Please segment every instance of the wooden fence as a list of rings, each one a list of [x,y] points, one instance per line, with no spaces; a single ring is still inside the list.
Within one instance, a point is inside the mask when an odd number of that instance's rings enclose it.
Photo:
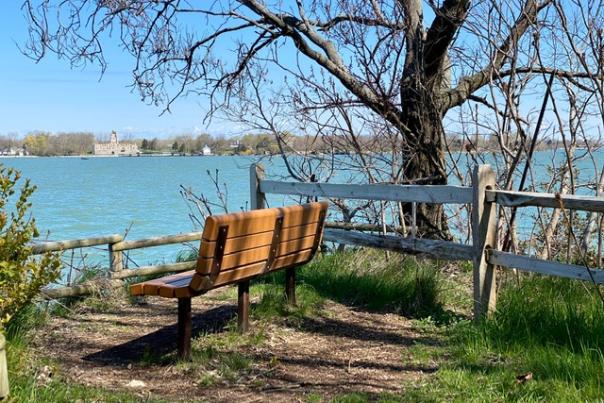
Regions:
[[[391,234],[379,234],[381,227],[364,224],[345,224],[327,223],[324,235],[326,241],[383,249],[405,253],[419,254],[438,259],[455,260],[471,260],[473,264],[473,282],[474,313],[477,318],[495,308],[496,300],[496,267],[514,268],[527,271],[600,283],[604,283],[604,270],[538,259],[497,250],[497,206],[517,207],[532,206],[560,208],[598,212],[604,212],[604,198],[567,195],[506,191],[495,190],[495,175],[489,165],[476,166],[472,175],[472,187],[380,184],[371,185],[283,182],[266,180],[261,166],[253,164],[250,170],[250,205],[252,209],[266,207],[266,194],[276,194],[309,197],[389,201],[406,203],[471,204],[472,245],[439,240],[422,239]],[[77,248],[106,245],[109,255],[107,274],[105,278],[74,286],[47,288],[42,291],[47,298],[58,298],[89,294],[102,287],[115,287],[123,285],[123,280],[132,277],[190,270],[195,268],[196,261],[126,268],[124,262],[124,252],[129,250],[189,242],[199,242],[202,232],[191,232],[182,234],[137,240],[126,240],[120,235],[66,241],[41,243],[33,246],[33,253],[57,252]]]

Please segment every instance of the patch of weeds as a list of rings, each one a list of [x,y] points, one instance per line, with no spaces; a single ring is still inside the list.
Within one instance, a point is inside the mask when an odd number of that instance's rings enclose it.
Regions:
[[[282,283],[278,284],[263,284],[261,288],[261,299],[258,304],[254,305],[252,309],[252,318],[263,320],[269,320],[276,317],[286,317],[288,322],[295,324],[299,323],[303,318],[319,314],[324,304],[324,298],[319,295],[312,287],[306,284],[301,284],[296,287],[296,304],[292,305],[287,300]]]
[[[389,261],[385,259],[383,253],[364,249],[355,251],[320,256],[299,271],[299,282],[312,286],[321,296],[333,299],[349,305],[361,306],[367,309],[377,311],[392,311],[411,317],[424,317],[431,316],[443,321],[448,321],[441,296],[441,277],[435,264],[426,261],[392,255]]]
[[[436,346],[423,344],[424,343],[415,343],[404,350],[405,354],[402,361],[406,364],[411,364],[419,367],[433,364],[439,361],[441,357],[442,353]]]
[[[111,301],[111,296],[103,295],[92,295],[84,298],[80,300],[77,304],[79,308],[83,308],[91,312],[101,313],[109,311],[114,305],[113,302],[115,301]]]
[[[241,375],[247,372],[250,367],[252,363],[252,359],[243,355],[243,354],[236,352],[227,352],[229,353],[223,354],[219,362],[218,369],[219,374],[224,378],[232,382],[236,381]]]
[[[354,393],[350,393],[337,396],[330,401],[332,403],[360,403],[371,402],[386,403],[403,402],[403,397],[387,393],[362,393],[356,392]]]
[[[219,376],[214,372],[216,371],[207,371],[202,374],[198,382],[198,385],[204,387],[210,387],[214,385],[219,381]]]
[[[470,261],[457,261],[459,262],[455,262],[456,267],[460,270],[459,271],[466,273],[472,273],[473,271],[473,263]]]
[[[8,323],[5,329],[5,335],[7,340],[14,344],[26,345],[29,340],[29,334],[33,329],[38,328],[44,325],[49,317],[43,305],[41,305],[30,303],[15,313]]]
[[[343,395],[342,395],[332,399],[332,403],[363,403],[368,402],[368,398],[369,397],[364,394],[358,393],[351,393]]]
[[[498,308],[492,317],[477,323],[464,321],[448,327],[445,331],[446,341],[440,349],[440,370],[423,383],[410,389],[405,395],[412,400],[427,401],[521,401],[525,402],[550,401],[596,401],[604,399],[604,312],[601,301],[593,289],[577,281],[536,276],[528,276],[521,281],[520,286],[506,284],[499,296]]]
[[[320,403],[324,401],[321,395],[314,393],[312,393],[306,396],[306,402],[309,403]]]
[[[70,285],[79,285],[87,282],[93,280],[101,278],[106,278],[107,274],[106,270],[101,267],[102,266],[87,266],[78,271],[74,279],[72,280]]]
[[[255,326],[248,332],[242,334],[237,331],[234,322],[228,331],[218,334],[205,334],[194,340],[192,346],[191,360],[178,363],[177,367],[183,372],[197,374],[198,384],[202,386],[210,386],[218,383],[235,382],[249,373],[253,359],[244,352],[262,343],[266,337],[262,326]]]
[[[124,299],[124,293],[119,289],[109,289],[101,289],[90,295],[75,297],[62,298],[52,302],[48,305],[51,307],[51,314],[62,317],[68,317],[74,311],[79,310],[83,310],[100,313],[106,312],[119,307]]]
[[[188,248],[190,249],[185,249],[178,252],[176,258],[176,263],[193,261],[197,260],[199,252],[196,248]]]
[[[238,289],[236,285],[232,285],[234,286],[229,286],[220,288],[211,294],[204,297],[207,298],[218,301],[225,301],[230,300],[237,299],[238,293]],[[253,285],[250,290],[251,295],[253,295],[257,292]]]
[[[165,355],[158,354],[151,346],[145,345],[144,349],[139,362],[141,366],[163,365],[169,362],[170,360],[169,356]]]
[[[48,306],[52,315],[63,317],[68,317],[71,312],[79,308],[83,308],[93,312],[105,312],[120,305],[124,295],[121,290],[106,286],[102,280],[107,278],[107,273],[105,269],[97,266],[88,266],[79,271],[76,277],[71,280],[70,286],[75,286],[84,284],[96,279],[98,282],[89,284],[94,284],[98,287],[92,290],[92,294],[74,297],[68,297],[62,298],[49,302]]]

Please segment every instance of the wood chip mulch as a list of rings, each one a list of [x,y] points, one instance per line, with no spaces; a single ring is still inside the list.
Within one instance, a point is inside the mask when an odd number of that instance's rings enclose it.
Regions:
[[[150,297],[145,304],[130,304],[124,297],[112,302],[110,309],[94,309],[81,306],[65,317],[54,317],[37,333],[33,346],[38,355],[54,359],[57,372],[73,382],[115,390],[128,390],[142,399],[163,399],[171,401],[190,401],[194,400],[228,402],[279,401],[306,401],[310,395],[326,399],[346,393],[358,392],[377,397],[384,393],[404,394],[405,388],[437,369],[434,364],[416,365],[409,361],[408,347],[414,344],[433,344],[437,341],[414,330],[412,322],[397,314],[370,312],[329,301],[320,315],[304,318],[294,323],[278,317],[274,321],[250,322],[255,329],[261,328],[264,338],[258,343],[235,347],[237,352],[253,363],[235,379],[222,379],[210,385],[203,382],[204,371],[171,359],[154,362],[146,359],[149,355],[173,357],[176,346],[176,301]],[[227,332],[236,314],[236,300],[206,296],[193,299],[194,347],[210,334],[213,338]]]

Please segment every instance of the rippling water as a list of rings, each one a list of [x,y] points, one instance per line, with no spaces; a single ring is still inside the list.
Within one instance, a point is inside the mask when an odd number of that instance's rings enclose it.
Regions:
[[[38,187],[33,197],[33,212],[43,236],[51,240],[72,239],[128,232],[127,239],[137,239],[197,230],[188,216],[190,210],[179,192],[181,186],[190,187],[197,193],[202,192],[211,197],[215,197],[214,187],[205,172],[220,169],[219,182],[228,184],[228,198],[230,211],[234,211],[246,206],[249,199],[249,165],[256,161],[256,157],[239,157],[213,156],[204,157],[91,158],[87,159],[63,157],[47,158],[1,158],[0,163],[18,169]],[[131,255],[138,264],[157,262],[173,262],[182,245],[133,251]],[[542,167],[548,164],[552,156],[552,152],[542,152],[537,157],[534,172],[543,179],[550,173]],[[265,162],[269,174],[282,174],[284,170],[280,159]],[[270,197],[269,201],[272,206],[284,203],[285,197]],[[580,167],[594,175],[589,161],[583,161]],[[602,153],[598,153],[596,163],[600,167],[603,160]],[[97,251],[97,255],[106,258],[106,254]]]
[[[34,215],[41,233],[50,240],[72,239],[128,232],[128,239],[136,239],[196,230],[188,216],[189,208],[179,193],[180,185],[190,187],[197,192],[205,191],[210,196],[214,196],[213,186],[206,173],[207,169],[214,172],[216,168],[220,169],[220,183],[228,183],[228,196],[230,208],[235,210],[244,205],[249,198],[249,166],[255,160],[250,157],[211,157],[102,158],[7,158],[0,160],[2,164],[16,168],[38,188],[32,198]],[[180,247],[155,248],[134,252],[137,262],[173,261]]]

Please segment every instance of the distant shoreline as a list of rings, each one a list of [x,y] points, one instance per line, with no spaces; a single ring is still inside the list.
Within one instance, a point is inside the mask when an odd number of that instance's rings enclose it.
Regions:
[[[77,158],[81,159],[98,158],[127,158],[150,157],[206,157],[229,156],[241,156],[239,155],[210,155],[182,154],[159,153],[157,154],[151,154],[129,155],[92,155],[88,154],[78,155],[45,155],[41,156],[37,155],[25,155],[27,156],[19,155],[21,156],[13,155],[0,155],[0,159],[2,158],[6,159],[27,158]],[[254,155],[248,155],[251,156],[256,156]]]
[[[80,159],[103,158],[137,158],[160,157],[198,157],[202,158],[207,157],[256,157],[275,156],[280,154],[211,154],[213,155],[171,153],[143,153],[135,155],[98,155],[92,154],[70,155],[0,155],[0,159],[38,158],[71,158]],[[463,154],[472,154],[477,151],[471,150],[451,150],[452,153]],[[553,151],[561,148],[557,148],[547,148],[535,150],[539,152]],[[328,153],[316,153],[311,155],[319,156],[324,155],[332,155]],[[480,154],[491,154],[493,151],[488,150],[486,151],[481,151]],[[585,150],[585,147],[577,147],[577,150]],[[347,155],[347,153],[335,153],[335,155]],[[365,154],[374,154],[376,153],[368,152]],[[288,155],[294,155],[289,153],[288,153]],[[350,153],[351,155],[355,153]]]

